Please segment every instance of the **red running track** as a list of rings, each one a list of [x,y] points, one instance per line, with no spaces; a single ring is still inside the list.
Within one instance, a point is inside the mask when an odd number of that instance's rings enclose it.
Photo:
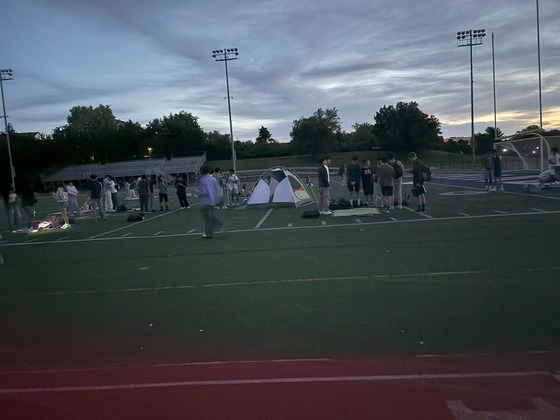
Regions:
[[[560,419],[560,362],[558,353],[547,353],[503,358],[496,355],[354,360],[300,360],[233,362],[119,367],[88,369],[0,372],[0,419],[324,419],[470,419],[501,418]]]

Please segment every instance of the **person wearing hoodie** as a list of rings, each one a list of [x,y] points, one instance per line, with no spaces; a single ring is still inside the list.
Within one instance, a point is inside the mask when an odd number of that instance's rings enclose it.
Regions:
[[[115,188],[115,183],[108,174],[103,180],[103,204],[105,212],[114,212],[112,197],[112,192]]]

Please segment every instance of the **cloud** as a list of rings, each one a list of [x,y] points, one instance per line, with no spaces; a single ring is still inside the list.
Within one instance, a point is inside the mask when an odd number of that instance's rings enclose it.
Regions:
[[[483,131],[493,119],[493,79],[492,32],[494,32],[498,125],[504,130],[518,130],[539,121],[535,3],[522,0],[472,0],[468,2],[453,0],[393,0],[354,0],[348,3],[332,0],[241,0],[234,3],[223,0],[192,1],[102,0],[38,0],[32,3],[9,0],[3,7],[7,24],[0,27],[0,37],[7,39],[2,64],[14,68],[14,80],[4,84],[10,121],[17,131],[42,131],[49,133],[54,127],[64,124],[71,106],[110,104],[118,118],[142,122],[184,110],[196,116],[206,131],[229,132],[224,63],[212,60],[211,51],[217,48],[239,47],[239,58],[228,65],[234,134],[241,139],[254,139],[263,124],[277,138],[288,141],[292,121],[321,109],[336,107],[348,132],[355,122],[374,122],[374,114],[382,106],[415,100],[424,112],[441,120],[444,136],[470,135],[470,83],[469,48],[456,48],[456,31],[485,27],[487,35],[482,45],[473,48],[476,131]],[[560,3],[555,0],[540,0],[543,104],[550,129],[559,119],[560,52],[557,47],[560,31],[555,18],[560,14]]]

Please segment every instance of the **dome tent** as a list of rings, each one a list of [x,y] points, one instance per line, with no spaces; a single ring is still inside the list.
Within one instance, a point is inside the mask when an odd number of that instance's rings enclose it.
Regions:
[[[245,208],[285,207],[294,207],[298,208],[310,204],[314,202],[301,179],[291,170],[283,167],[274,167],[265,171],[261,176],[255,185],[246,203]]]

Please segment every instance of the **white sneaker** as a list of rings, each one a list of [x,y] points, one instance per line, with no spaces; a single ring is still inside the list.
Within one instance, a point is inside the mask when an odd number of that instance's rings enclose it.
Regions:
[[[333,212],[329,210],[329,211],[324,212],[325,215],[331,215],[332,213]]]
[[[398,209],[402,209],[403,208],[402,205],[398,205],[397,208]]]

